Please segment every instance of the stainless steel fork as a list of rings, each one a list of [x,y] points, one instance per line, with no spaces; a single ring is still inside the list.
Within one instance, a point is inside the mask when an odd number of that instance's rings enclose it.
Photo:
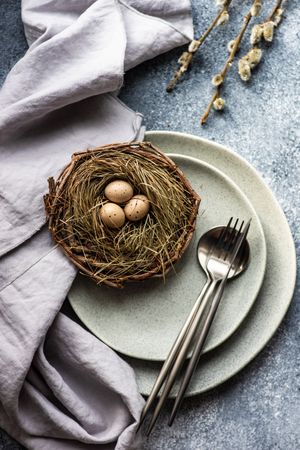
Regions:
[[[222,279],[214,296],[204,323],[201,329],[191,357],[177,395],[169,421],[169,426],[171,426],[182,402],[185,393],[189,384],[198,364],[201,354],[203,348],[211,326],[224,291],[224,290],[233,262],[237,256],[239,250],[247,236],[251,220],[246,225],[242,234],[241,231],[243,224],[243,222],[236,237],[236,243],[232,250],[232,254],[224,260],[224,264],[221,270],[223,274]],[[213,259],[208,263],[212,266],[208,269],[213,277],[215,276],[219,277],[218,270],[221,268],[217,268],[216,262]]]

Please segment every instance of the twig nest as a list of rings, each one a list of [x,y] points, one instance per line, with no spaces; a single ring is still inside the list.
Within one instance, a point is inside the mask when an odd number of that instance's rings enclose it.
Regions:
[[[135,195],[126,205],[124,209],[125,215],[128,220],[133,222],[138,221],[142,219],[146,216],[149,211],[150,207],[150,204],[148,198],[144,195]]]
[[[185,251],[193,235],[200,199],[176,164],[157,148],[145,141],[135,143],[114,144],[74,154],[70,162],[62,172],[57,181],[49,178],[49,194],[44,197],[46,211],[49,221],[49,229],[54,239],[63,249],[72,262],[83,272],[99,284],[103,283],[116,287],[122,287],[125,282],[142,280],[155,276],[165,276]],[[115,191],[116,181],[129,184],[135,196],[124,202],[124,190]],[[108,186],[112,187],[113,196],[109,193]],[[125,219],[125,207],[129,218]],[[128,209],[131,204],[132,211],[128,213]],[[116,198],[116,193],[121,195]]]
[[[124,224],[125,222],[125,214],[122,208],[118,205],[114,203],[106,203],[101,207],[100,212],[100,217],[103,223],[110,228],[115,229],[121,228]]]
[[[107,199],[114,203],[121,204],[126,202],[132,198],[133,194],[133,189],[131,185],[127,182],[123,180],[117,180],[110,182],[106,187],[104,192]]]

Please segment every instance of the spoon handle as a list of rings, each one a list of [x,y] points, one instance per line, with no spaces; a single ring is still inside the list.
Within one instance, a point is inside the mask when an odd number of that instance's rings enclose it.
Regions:
[[[158,394],[167,376],[169,371],[173,364],[182,346],[186,336],[203,301],[211,285],[212,281],[208,278],[191,311],[175,341],[164,363],[143,409],[140,420],[140,427],[146,416],[146,415]]]
[[[186,333],[182,344],[177,353],[176,358],[168,375],[168,378],[166,382],[153,414],[146,434],[149,435],[151,432],[173,386],[176,378],[184,363],[188,354],[189,349],[197,331],[200,322],[205,312],[207,305],[213,294],[217,285],[219,284],[219,280],[212,280],[209,284],[202,297],[202,290],[201,295],[201,301],[193,317],[193,319]],[[197,304],[199,297],[196,302]]]
[[[212,323],[214,319],[217,310],[224,291],[225,286],[227,279],[226,279],[221,282],[218,288],[211,304],[206,318],[197,340],[196,344],[189,362],[178,392],[171,414],[169,422],[169,426],[171,426],[180,407],[185,393],[188,386],[197,366]]]

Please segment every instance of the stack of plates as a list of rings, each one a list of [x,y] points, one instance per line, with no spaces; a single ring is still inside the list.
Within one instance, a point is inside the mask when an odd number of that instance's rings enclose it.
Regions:
[[[296,275],[296,260],[294,244],[286,219],[275,198],[255,169],[235,153],[215,143],[199,138],[179,133],[167,132],[148,132],[145,138],[168,153],[185,174],[202,199],[196,232],[192,243],[182,259],[175,267],[176,272],[169,274],[165,283],[160,279],[147,280],[143,283],[130,284],[121,291],[104,286],[99,287],[93,282],[79,275],[76,279],[69,294],[70,303],[80,319],[95,335],[121,354],[135,370],[141,394],[148,395],[162,364],[202,287],[206,279],[196,259],[196,247],[199,237],[210,228],[226,224],[231,216],[246,220],[253,218],[248,238],[251,251],[251,262],[246,272],[228,284],[206,344],[201,362],[189,387],[188,395],[194,395],[209,390],[233,376],[257,355],[276,331],[287,310],[293,295]]]

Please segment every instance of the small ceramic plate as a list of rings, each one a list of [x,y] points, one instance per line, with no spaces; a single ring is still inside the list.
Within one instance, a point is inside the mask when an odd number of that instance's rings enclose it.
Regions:
[[[193,157],[198,158],[216,167],[231,178],[245,193],[259,215],[265,234],[267,249],[267,265],[264,281],[258,297],[245,320],[234,334],[221,345],[212,352],[207,353],[200,361],[187,392],[189,396],[199,394],[215,387],[229,379],[249,363],[264,347],[278,328],[291,302],[295,286],[296,276],[296,256],[294,242],[286,219],[276,199],[259,174],[250,164],[238,155],[225,147],[214,142],[186,134],[171,132],[160,131],[147,133],[145,138],[167,152],[178,153]],[[159,372],[162,363],[149,362],[126,357],[127,362],[134,368],[141,394],[148,395]],[[177,385],[171,395],[176,394]]]
[[[197,243],[200,236],[212,227],[226,224],[231,216],[247,220],[252,216],[252,222],[248,238],[251,251],[251,261],[247,270],[239,277],[229,282],[212,327],[204,351],[209,351],[221,344],[237,329],[248,313],[257,296],[263,280],[266,263],[266,248],[263,230],[257,215],[252,206],[242,192],[229,178],[213,167],[192,157],[174,154],[170,156],[183,171],[196,191],[202,198],[197,225],[193,241],[181,260],[175,266],[176,272],[170,273],[165,280],[157,278],[137,283],[131,283],[121,290],[104,286],[99,286],[85,277],[78,276],[69,294],[70,303],[82,322],[100,339],[118,352],[140,359],[161,361],[165,359],[192,306],[205,282],[206,277],[197,260]]]

